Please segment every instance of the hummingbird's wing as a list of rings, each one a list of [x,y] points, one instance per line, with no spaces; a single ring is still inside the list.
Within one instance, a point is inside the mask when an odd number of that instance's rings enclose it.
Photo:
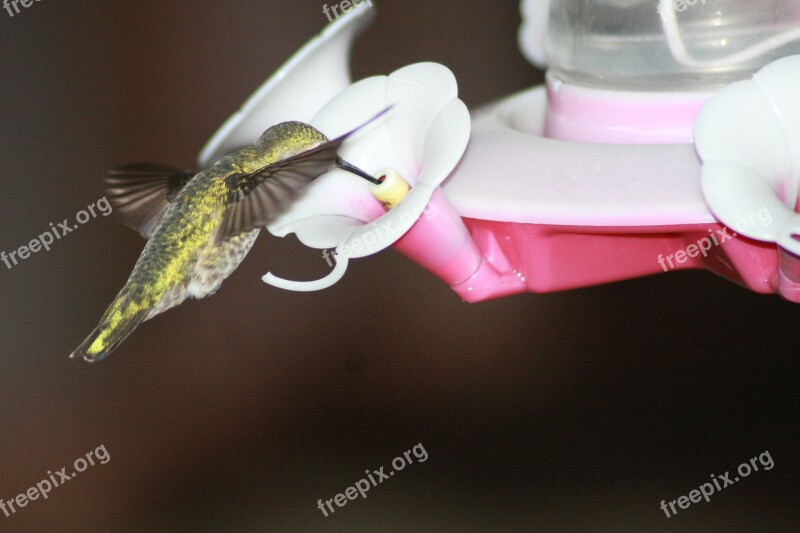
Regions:
[[[251,231],[264,226],[292,201],[297,194],[313,180],[330,170],[339,162],[338,150],[342,143],[352,134],[376,120],[390,110],[390,106],[359,126],[339,137],[322,143],[315,147],[266,166],[250,174],[238,174],[230,177],[233,183],[238,185],[231,188],[221,226],[217,236],[218,243],[242,233]]]
[[[243,174],[231,177],[242,185],[230,193],[218,236],[219,243],[232,237],[264,226],[292,201],[302,189],[312,181],[332,168],[336,162],[338,149],[346,136],[322,143],[316,147],[267,166],[251,174]]]
[[[124,224],[136,230],[145,238],[149,238],[158,222],[164,214],[175,196],[194,176],[196,172],[179,170],[167,166],[148,164],[130,164],[110,170],[107,177],[109,199],[114,211]]]

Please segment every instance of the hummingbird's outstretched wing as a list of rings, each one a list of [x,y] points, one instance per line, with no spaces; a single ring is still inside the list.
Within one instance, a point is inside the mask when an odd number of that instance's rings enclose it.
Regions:
[[[230,177],[240,185],[230,193],[217,240],[221,242],[239,234],[263,227],[293,200],[300,191],[312,181],[332,168],[336,162],[338,149],[345,138],[340,138],[333,141],[324,142],[316,147],[267,166],[251,174],[242,174]]]
[[[124,224],[136,230],[145,238],[149,238],[155,227],[166,211],[175,195],[195,176],[196,172],[179,170],[166,166],[150,164],[130,164],[110,170],[107,177],[109,200],[114,210]]]
[[[322,143],[315,147],[266,166],[250,174],[236,174],[229,177],[231,187],[221,227],[217,235],[218,243],[242,233],[251,231],[264,226],[292,201],[301,190],[315,179],[343,162],[338,155],[338,150],[343,142],[351,135],[379,118],[392,108],[388,107],[363,124],[336,138]]]

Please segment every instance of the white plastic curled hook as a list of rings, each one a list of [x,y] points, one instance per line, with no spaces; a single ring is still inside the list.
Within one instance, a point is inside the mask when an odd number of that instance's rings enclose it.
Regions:
[[[326,289],[338,283],[343,277],[346,272],[349,261],[347,257],[340,255],[335,255],[335,264],[330,273],[321,279],[310,281],[297,281],[287,280],[276,276],[270,272],[266,273],[262,278],[262,281],[277,288],[297,292],[312,292]]]

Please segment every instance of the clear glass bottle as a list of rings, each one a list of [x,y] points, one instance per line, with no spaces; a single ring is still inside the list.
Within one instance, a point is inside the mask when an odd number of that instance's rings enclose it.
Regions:
[[[550,73],[560,80],[580,86],[641,91],[709,91],[747,77],[775,59],[800,52],[800,0],[551,0],[545,46]]]

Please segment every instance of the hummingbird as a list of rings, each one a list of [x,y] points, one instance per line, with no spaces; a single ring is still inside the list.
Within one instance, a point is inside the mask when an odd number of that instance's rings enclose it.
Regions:
[[[101,318],[98,325],[70,356],[92,362],[105,358],[143,322],[178,305],[190,297],[199,299],[214,294],[226,278],[238,267],[252,247],[262,227],[288,206],[309,183],[333,168],[340,168],[379,185],[379,180],[339,157],[338,149],[348,137],[387,112],[389,107],[350,132],[332,140],[307,123],[294,121],[281,123],[267,129],[254,144],[223,157],[208,169],[198,173],[176,170],[165,166],[142,164],[128,165],[109,172],[109,200],[123,223],[135,229],[148,240],[127,281]]]

